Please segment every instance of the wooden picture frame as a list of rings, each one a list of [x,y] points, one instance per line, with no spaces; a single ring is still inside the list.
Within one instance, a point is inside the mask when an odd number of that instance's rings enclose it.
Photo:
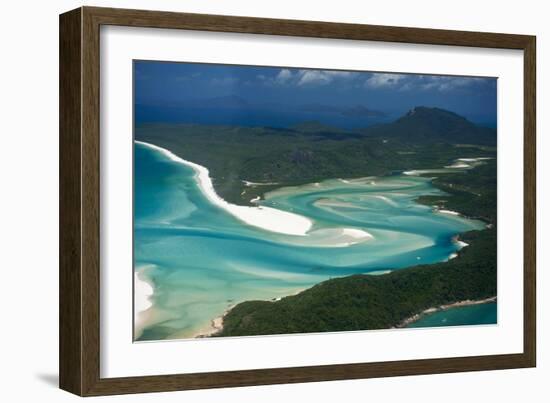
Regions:
[[[149,392],[319,381],[533,367],[536,362],[535,258],[536,254],[536,175],[535,170],[536,48],[534,36],[317,22],[101,8],[82,7],[60,15],[60,351],[60,388],[78,395],[86,396]],[[524,50],[524,191],[524,324],[523,353],[498,355],[282,368],[115,378],[100,378],[100,279],[99,272],[100,224],[99,119],[100,29],[102,25],[179,29],[236,33],[244,33],[391,42]]]

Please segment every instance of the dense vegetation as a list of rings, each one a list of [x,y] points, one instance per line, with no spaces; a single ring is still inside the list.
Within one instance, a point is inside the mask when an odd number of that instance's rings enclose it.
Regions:
[[[313,122],[308,122],[288,128],[192,125],[188,124],[142,124],[136,127],[135,133],[136,139],[149,142],[167,148],[183,158],[208,167],[217,192],[228,201],[246,205],[252,199],[275,187],[315,182],[323,179],[339,177],[346,178],[387,175],[395,171],[441,167],[460,157],[472,157],[495,156],[495,147],[485,145],[495,143],[496,135],[494,130],[479,127],[456,115],[439,109],[415,108],[416,112],[403,117],[393,123],[376,126],[353,132]],[[274,186],[246,187],[242,180],[267,183],[276,182]],[[474,147],[457,147],[461,142],[477,145]],[[454,141],[444,141],[445,135],[451,133]],[[462,138],[457,137],[458,130],[462,134]]]
[[[448,194],[448,196],[421,196],[416,202],[429,205],[438,205],[445,208],[459,212],[465,216],[479,218],[494,225],[496,224],[497,214],[496,202],[497,198],[497,161],[494,159],[488,161],[472,170],[453,174],[438,174],[432,181],[433,184]]]
[[[444,263],[418,266],[378,276],[364,275],[356,275],[328,280],[294,296],[286,297],[277,302],[263,301],[248,301],[237,305],[224,318],[223,329],[219,336],[235,336],[250,335],[378,329],[394,327],[407,318],[430,307],[468,299],[481,299],[496,295],[496,231],[492,229],[487,231],[466,233],[463,238],[472,245],[459,252],[459,257]]]

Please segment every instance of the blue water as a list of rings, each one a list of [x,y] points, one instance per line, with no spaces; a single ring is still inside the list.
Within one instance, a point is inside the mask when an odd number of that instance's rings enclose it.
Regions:
[[[304,186],[283,188],[267,194],[261,204],[303,215],[313,221],[313,226],[306,236],[295,236],[271,232],[245,223],[209,201],[198,186],[195,171],[189,166],[172,160],[160,152],[141,144],[135,144],[135,172],[134,243],[135,269],[154,286],[153,305],[148,316],[148,326],[136,335],[142,339],[187,338],[211,330],[211,320],[221,315],[229,307],[241,301],[257,299],[268,300],[291,294],[332,277],[400,269],[411,265],[444,261],[460,247],[451,239],[459,233],[484,227],[483,223],[458,216],[433,212],[432,208],[414,203],[417,196],[442,194],[426,178],[402,175],[380,178],[366,178],[347,181],[334,179]],[[373,237],[350,246],[339,246],[343,238],[339,235],[343,228],[366,231]]]
[[[425,315],[417,321],[410,324],[406,327],[413,328],[449,326],[470,325],[497,324],[497,302],[492,303],[489,303],[451,308],[446,310],[440,311]]]

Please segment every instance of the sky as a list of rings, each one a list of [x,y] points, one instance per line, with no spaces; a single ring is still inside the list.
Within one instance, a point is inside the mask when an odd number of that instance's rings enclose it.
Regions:
[[[212,98],[235,97],[255,105],[276,108],[280,105],[287,107],[298,107],[306,105],[326,105],[334,107],[349,107],[360,106],[398,116],[416,106],[440,107],[462,115],[475,122],[492,125],[496,124],[497,88],[497,78],[488,78],[398,73],[388,72],[366,72],[274,67],[143,61],[134,61],[135,104],[163,106],[167,105],[190,104],[194,101],[202,105]]]

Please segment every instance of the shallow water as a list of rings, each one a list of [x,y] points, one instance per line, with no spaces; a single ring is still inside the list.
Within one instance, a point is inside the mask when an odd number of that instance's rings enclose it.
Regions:
[[[373,177],[351,180],[334,179],[302,186],[282,188],[267,194],[260,204],[302,215],[312,220],[313,225],[306,236],[280,234],[246,224],[209,200],[198,185],[195,171],[189,166],[172,160],[157,150],[135,143],[134,243],[135,269],[152,283],[154,290],[149,324],[139,336],[140,340],[192,337],[210,330],[211,319],[221,315],[228,307],[245,300],[259,299],[267,300],[292,294],[329,278],[358,273],[378,273],[383,270],[394,270],[417,264],[432,263],[446,260],[461,247],[452,238],[459,233],[485,227],[482,222],[454,215],[434,212],[432,208],[413,202],[418,196],[443,194],[427,178],[403,175],[380,178]]]

